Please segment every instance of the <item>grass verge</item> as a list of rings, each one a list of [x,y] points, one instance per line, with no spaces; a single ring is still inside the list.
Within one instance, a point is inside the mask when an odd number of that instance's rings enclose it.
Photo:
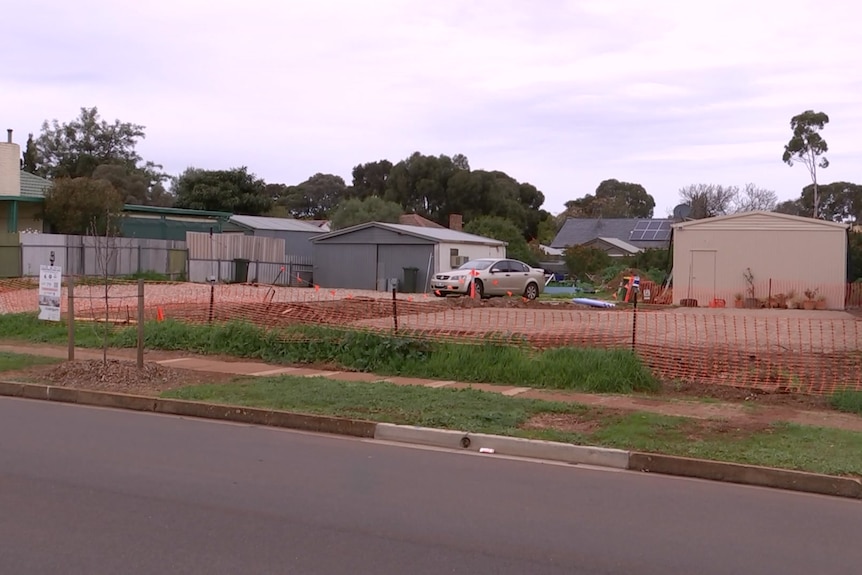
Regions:
[[[657,380],[635,354],[625,349],[611,350],[580,348],[560,348],[536,352],[523,347],[485,342],[474,344],[447,343],[305,325],[279,330],[265,330],[253,324],[238,321],[207,326],[170,321],[148,323],[146,327],[146,346],[151,349],[179,350],[212,355],[226,355],[285,364],[328,364],[351,370],[403,376],[575,390],[602,393],[654,392],[660,389]],[[34,314],[0,315],[0,334],[7,338],[43,343],[65,343],[68,329],[60,323],[40,322]],[[83,347],[102,347],[104,325],[82,324],[76,330],[76,344]],[[107,337],[109,346],[128,348],[136,346],[136,327],[111,329]]]
[[[481,432],[609,447],[839,475],[862,476],[862,433],[778,423],[769,426],[738,428],[727,422],[697,420],[644,413],[624,413],[575,405],[521,398],[512,398],[476,390],[437,389],[381,383],[358,383],[325,379],[282,376],[228,384],[192,386],[165,392],[164,397],[355,418],[374,421]]]
[[[0,372],[6,372],[19,370],[34,366],[56,364],[62,360],[41,356],[23,354],[0,352]]]
[[[845,412],[862,415],[862,392],[850,390],[843,390],[832,395],[829,399],[830,404],[834,409]]]

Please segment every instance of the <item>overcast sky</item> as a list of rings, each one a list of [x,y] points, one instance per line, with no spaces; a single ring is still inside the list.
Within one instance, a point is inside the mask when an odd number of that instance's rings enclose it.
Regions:
[[[780,162],[791,116],[810,108],[828,113],[831,121],[824,133],[831,151],[821,182],[862,180],[862,4],[843,0],[727,0],[712,3],[681,0],[304,0],[150,0],[146,2],[29,0],[3,3],[5,49],[0,56],[0,117],[21,144],[47,119],[72,120],[82,106],[98,106],[103,117],[146,125],[147,139],[139,146],[142,155],[176,174],[190,165],[214,170],[244,165],[269,182],[298,183],[318,171],[342,175],[349,184],[353,165],[385,158],[395,162],[418,150],[428,155],[465,153],[474,169],[497,169],[537,186],[546,195],[545,209],[557,213],[568,200],[593,192],[600,181],[611,178],[641,183],[657,200],[656,216],[664,216],[677,202],[678,188],[692,183],[755,184],[776,190],[781,199],[795,198],[809,181],[805,168]]]

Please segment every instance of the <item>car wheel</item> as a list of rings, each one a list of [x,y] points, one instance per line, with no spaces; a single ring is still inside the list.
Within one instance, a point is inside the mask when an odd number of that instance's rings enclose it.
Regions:
[[[526,287],[524,294],[524,297],[529,300],[534,300],[538,297],[539,293],[538,292],[538,288],[537,284],[533,283],[529,283]]]
[[[484,286],[481,280],[477,279],[473,281],[475,288],[475,295],[478,299],[482,299],[484,296]],[[472,292],[468,291],[468,295]]]

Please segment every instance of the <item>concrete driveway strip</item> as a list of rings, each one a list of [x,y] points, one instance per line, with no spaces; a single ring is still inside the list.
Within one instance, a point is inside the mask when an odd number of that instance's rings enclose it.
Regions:
[[[367,441],[174,417],[5,398],[0,400],[0,573],[20,574],[279,574],[557,574],[732,574],[743,573],[856,574],[862,559],[862,547],[852,543],[862,519],[861,502],[780,491],[616,471],[604,471],[505,459],[496,457],[388,445]]]

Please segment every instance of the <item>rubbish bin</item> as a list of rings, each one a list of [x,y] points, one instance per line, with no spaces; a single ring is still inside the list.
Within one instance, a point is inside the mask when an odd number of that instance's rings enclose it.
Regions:
[[[249,260],[239,258],[234,260],[234,279],[233,283],[246,283],[248,280],[249,264]]]
[[[405,267],[403,270],[403,292],[408,293],[416,293],[417,291],[419,269],[414,267]]]

